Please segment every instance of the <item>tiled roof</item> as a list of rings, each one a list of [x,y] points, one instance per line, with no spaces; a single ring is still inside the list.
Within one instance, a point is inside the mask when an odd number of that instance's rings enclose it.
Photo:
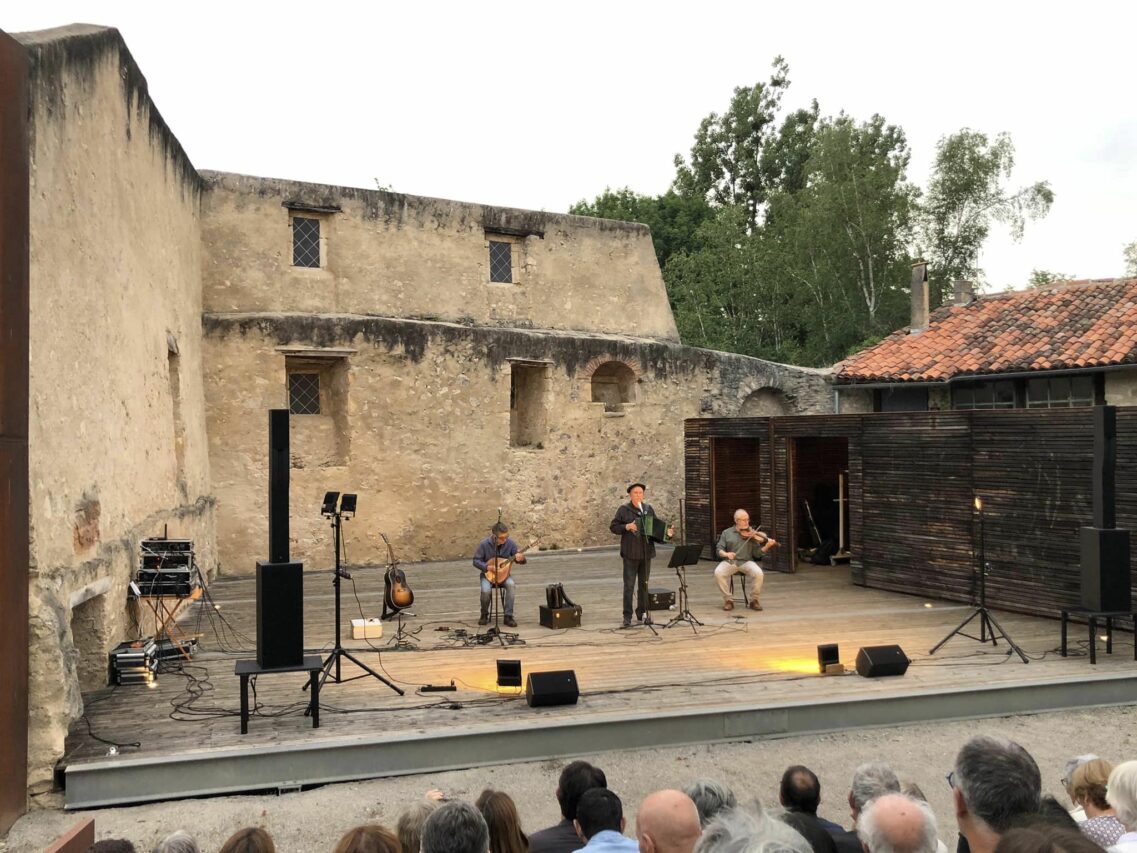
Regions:
[[[932,313],[926,330],[912,335],[907,328],[896,332],[878,344],[852,356],[834,366],[834,381],[839,384],[874,381],[945,381],[956,376],[1095,367],[1107,365],[1137,364],[1137,278],[1061,282],[1034,289],[982,296],[968,305],[947,304]]]

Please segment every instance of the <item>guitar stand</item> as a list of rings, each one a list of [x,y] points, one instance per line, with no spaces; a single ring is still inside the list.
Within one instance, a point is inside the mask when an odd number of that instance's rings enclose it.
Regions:
[[[418,641],[417,636],[422,631],[422,625],[412,631],[405,630],[402,619],[403,610],[397,610],[387,617],[393,616],[397,617],[397,630],[394,636],[388,641],[387,645],[390,646],[392,651],[409,651],[416,650]],[[407,612],[412,616],[415,614]]]

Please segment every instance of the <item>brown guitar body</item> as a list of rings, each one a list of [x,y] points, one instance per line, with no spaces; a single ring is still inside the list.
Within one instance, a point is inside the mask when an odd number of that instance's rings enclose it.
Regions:
[[[403,609],[412,606],[414,599],[414,594],[408,585],[404,571],[397,568],[389,573],[390,585],[390,601],[396,608]]]
[[[487,568],[485,574],[486,579],[494,586],[499,586],[505,583],[510,575],[511,569],[514,561],[510,559],[495,557],[487,560]]]

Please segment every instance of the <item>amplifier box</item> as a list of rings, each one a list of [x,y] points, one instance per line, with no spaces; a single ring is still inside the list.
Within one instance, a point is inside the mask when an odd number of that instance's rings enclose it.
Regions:
[[[648,609],[652,611],[659,610],[667,610],[675,606],[675,595],[674,591],[664,588],[649,588],[648,603]]]
[[[580,627],[582,609],[579,605],[570,607],[550,608],[545,605],[539,605],[539,618],[541,626],[557,629]]]
[[[383,625],[380,619],[372,617],[364,619],[351,619],[352,631],[352,638],[357,640],[362,639],[375,639],[383,637]]]
[[[108,681],[112,684],[122,685],[137,684],[149,684],[154,680],[157,668],[156,647],[152,639],[136,643],[126,642],[120,644],[109,653]]]

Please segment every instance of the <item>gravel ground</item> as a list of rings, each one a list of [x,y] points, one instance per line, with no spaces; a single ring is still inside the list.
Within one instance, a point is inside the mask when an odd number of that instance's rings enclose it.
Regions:
[[[945,775],[959,746],[974,733],[1002,734],[1026,746],[1041,766],[1044,790],[1066,801],[1059,780],[1067,758],[1090,751],[1116,762],[1137,757],[1137,708],[1129,706],[925,725],[856,730],[815,736],[646,750],[613,751],[584,757],[606,770],[609,786],[623,798],[632,834],[632,814],[645,795],[659,788],[683,785],[702,776],[729,783],[741,800],[757,797],[766,803],[776,802],[778,782],[785,767],[802,762],[817,772],[822,784],[821,815],[842,824],[848,824],[847,792],[853,769],[861,762],[880,758],[893,766],[902,779],[914,781],[923,789],[940,822],[941,836],[953,850],[956,834]],[[96,838],[128,837],[142,851],[150,850],[164,835],[183,827],[197,838],[203,853],[215,852],[232,832],[245,825],[262,825],[271,832],[281,853],[329,852],[346,829],[361,823],[378,822],[392,827],[402,809],[432,787],[471,801],[487,786],[507,791],[516,801],[526,830],[536,830],[560,820],[553,792],[563,760],[497,766],[333,785],[298,793],[193,799],[79,813],[64,813],[57,802],[40,803],[0,841],[1,851],[39,851],[87,813],[96,817]]]

